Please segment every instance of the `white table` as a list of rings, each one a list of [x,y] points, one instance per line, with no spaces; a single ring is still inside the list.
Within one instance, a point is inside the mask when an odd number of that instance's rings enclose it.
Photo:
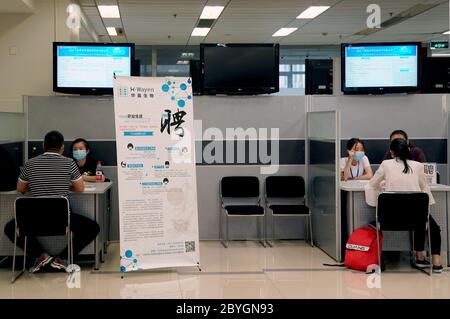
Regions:
[[[375,221],[375,208],[368,205],[365,201],[365,196],[364,187],[369,181],[350,180],[340,182],[340,188],[343,193],[341,197],[342,204],[341,207],[341,213],[346,214],[346,221],[347,235],[343,239],[345,244],[349,234],[357,228],[368,225],[370,222]],[[447,252],[447,263],[450,264],[450,240],[448,210],[450,206],[450,186],[438,184],[431,184],[430,188],[436,203],[431,206],[431,214],[441,229],[442,246],[440,250]],[[387,251],[406,250],[410,250],[409,239],[409,234],[406,232],[390,232],[384,232],[383,250]]]
[[[99,270],[100,261],[104,262],[104,255],[106,251],[109,237],[110,215],[110,206],[108,192],[112,186],[112,182],[105,182],[101,183],[85,183],[85,191],[81,193],[70,192],[69,199],[72,211],[76,213],[87,217],[97,222],[100,228],[100,232],[93,243],[84,248],[80,255],[95,255],[95,261],[94,268]],[[7,223],[14,218],[14,203],[16,198],[23,195],[15,191],[0,192],[0,256],[12,256],[13,250],[13,245],[4,233],[4,228]],[[41,240],[46,246],[51,253],[61,250],[63,246],[66,242],[57,237],[46,237]]]

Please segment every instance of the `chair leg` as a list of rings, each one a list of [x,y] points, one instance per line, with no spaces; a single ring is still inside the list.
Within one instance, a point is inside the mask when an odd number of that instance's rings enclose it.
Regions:
[[[16,251],[17,235],[17,231],[15,231],[14,244],[13,255],[12,270],[12,274],[11,283],[14,283],[15,279],[15,269],[16,255]]]
[[[265,218],[263,214],[262,216],[261,215],[262,219],[263,226],[262,224],[263,231],[262,229],[263,237],[264,238],[261,238],[260,233],[261,233],[260,228],[260,220],[259,222],[260,217],[258,215],[257,220],[258,235],[259,241],[264,248],[266,248],[266,245],[265,240],[266,240],[264,232],[265,224]]]
[[[74,257],[73,242],[73,234],[74,233],[70,232],[71,240],[70,238],[71,250],[71,263],[74,264]]]
[[[225,211],[221,209],[219,219],[219,237],[220,241],[224,248],[228,248],[228,246],[226,242],[225,244],[224,238],[222,220],[224,217],[224,212],[225,214],[225,218],[227,218],[226,212]],[[226,222],[226,227],[228,227],[227,220]]]
[[[24,249],[23,267],[22,271],[24,272],[26,268],[26,262],[27,246],[27,236],[25,236]]]
[[[16,277],[15,272],[15,266],[16,258],[17,240],[17,232],[15,232],[14,245],[13,259],[12,274],[11,284],[12,284],[25,272],[26,258],[26,251],[27,237],[25,237],[24,254],[23,259],[24,257],[23,268],[17,275]]]
[[[219,218],[219,239],[222,244],[223,244],[223,236],[222,223],[223,215],[223,211],[224,210],[220,209]]]
[[[271,215],[272,219],[272,245],[274,245],[275,239],[276,237],[275,236],[276,232],[275,227],[275,214],[274,216],[273,211]]]
[[[429,276],[432,276],[432,272],[433,266],[432,260],[431,243],[431,236],[430,223],[428,223],[428,251],[430,258],[430,263]]]
[[[312,220],[312,216],[310,213],[308,220],[309,224],[309,228],[310,242],[311,247],[314,247],[313,235]]]
[[[228,248],[229,232],[229,218],[228,214],[225,215],[226,221],[226,235],[225,248]]]
[[[267,246],[272,247],[273,247],[272,243],[270,241],[267,237],[268,237],[267,226],[268,222],[267,221],[268,213],[266,212],[264,219],[264,228],[265,238],[267,245]],[[273,219],[273,216],[272,217]]]
[[[415,238],[414,231],[410,231],[410,241],[411,251],[410,262],[413,267],[415,264],[415,249],[414,240]]]
[[[69,229],[67,237],[68,245],[68,265],[70,265],[74,263],[73,256],[73,238],[72,233]]]

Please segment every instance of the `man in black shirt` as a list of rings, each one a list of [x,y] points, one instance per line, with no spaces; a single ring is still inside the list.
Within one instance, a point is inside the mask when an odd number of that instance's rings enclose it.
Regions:
[[[75,163],[72,159],[62,156],[64,149],[63,143],[64,139],[63,135],[56,131],[51,131],[45,136],[44,145],[44,153],[26,162],[20,174],[17,184],[17,191],[23,193],[29,191],[32,196],[68,196],[70,190],[76,192],[84,192],[84,183],[79,171]],[[99,227],[96,222],[86,217],[71,212],[70,216],[71,226],[71,230],[73,233],[73,248],[75,256],[95,238],[99,232]],[[40,244],[35,237],[28,237],[27,244],[27,251],[32,255],[38,258],[35,265],[29,270],[33,273],[38,271],[44,266],[48,264],[57,269],[65,269],[65,263],[59,256],[63,257],[67,255],[67,247],[55,257],[49,255]],[[14,243],[15,223],[14,219],[5,226],[5,233]],[[19,234],[17,241],[17,245],[23,249],[24,245],[24,237]]]

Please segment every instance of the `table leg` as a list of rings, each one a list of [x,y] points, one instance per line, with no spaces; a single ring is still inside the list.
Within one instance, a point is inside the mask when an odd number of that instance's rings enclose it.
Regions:
[[[99,239],[101,235],[102,237],[102,229],[100,229],[100,233],[96,236],[94,244],[95,259],[94,270],[99,270],[100,260],[100,244]],[[100,227],[99,218],[98,199],[98,195],[94,193],[95,209],[94,207],[95,220],[99,225]]]

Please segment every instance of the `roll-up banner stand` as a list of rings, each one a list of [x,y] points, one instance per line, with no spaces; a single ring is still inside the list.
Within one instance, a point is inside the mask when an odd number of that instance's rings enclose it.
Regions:
[[[119,77],[114,78],[114,103],[117,155],[120,227],[120,271],[125,272],[156,268],[191,266],[199,267],[199,244],[194,129],[192,82],[190,78],[176,77],[167,78],[137,77]]]

